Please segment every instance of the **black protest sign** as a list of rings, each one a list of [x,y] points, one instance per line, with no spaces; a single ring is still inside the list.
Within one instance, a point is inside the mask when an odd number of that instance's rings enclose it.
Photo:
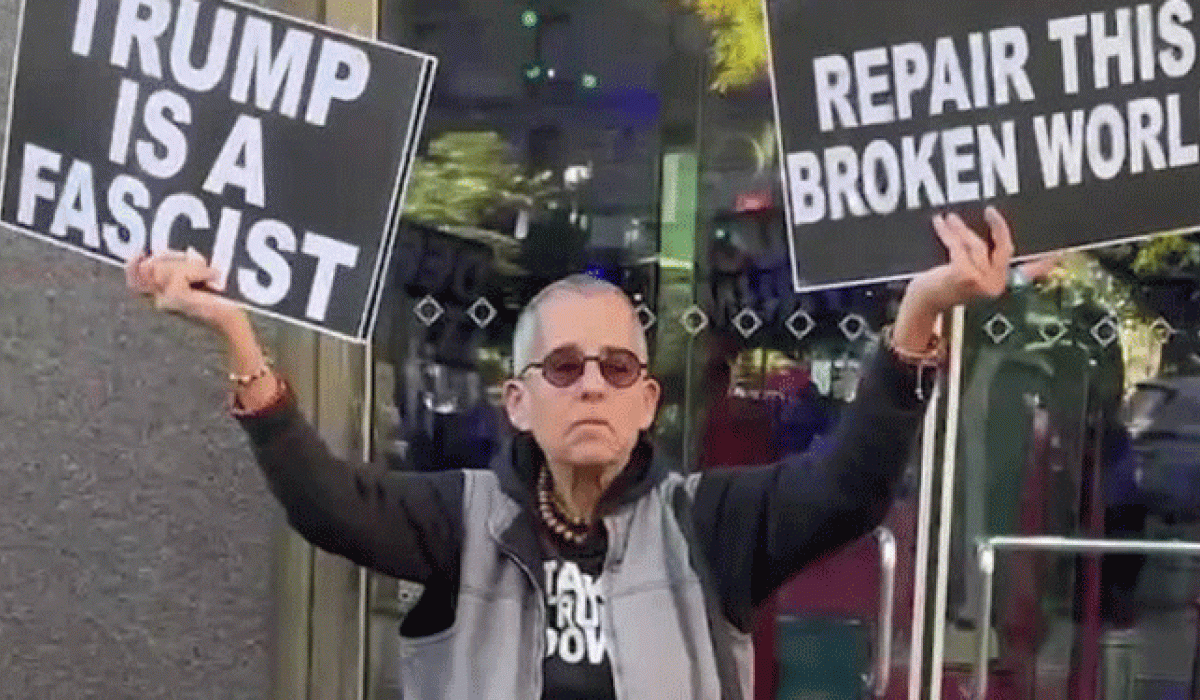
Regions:
[[[117,265],[139,252],[196,249],[221,272],[224,294],[251,309],[350,340],[369,337],[408,174],[436,63],[431,56],[356,38],[228,0],[76,0],[48,2],[30,0],[23,6],[0,191],[0,220],[28,234]]]
[[[769,3],[772,69],[797,290],[903,277],[945,260],[945,252],[931,231],[931,215],[948,210],[967,212],[977,219],[985,203],[993,203],[1009,218],[1021,254],[1096,246],[1106,242],[1197,228],[1200,218],[1192,193],[1200,191],[1200,81],[1196,37],[1200,22],[1191,1],[1171,0],[1133,5],[1105,0],[783,0]]]

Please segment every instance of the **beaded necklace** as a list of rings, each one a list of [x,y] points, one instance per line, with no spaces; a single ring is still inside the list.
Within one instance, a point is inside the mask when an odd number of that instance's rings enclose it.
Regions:
[[[538,508],[541,516],[548,529],[569,543],[576,545],[582,545],[587,538],[591,527],[585,520],[572,518],[563,513],[551,486],[549,469],[544,466],[539,475],[537,486]]]

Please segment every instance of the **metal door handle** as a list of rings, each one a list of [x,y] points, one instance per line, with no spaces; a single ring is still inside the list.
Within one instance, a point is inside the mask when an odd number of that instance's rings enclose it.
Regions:
[[[977,623],[978,645],[978,655],[972,687],[972,700],[982,700],[987,697],[989,649],[989,633],[993,603],[996,550],[1050,552],[1062,554],[1107,554],[1126,553],[1182,555],[1200,555],[1200,542],[1095,539],[1071,538],[1055,536],[995,536],[978,541],[977,549],[978,582],[984,592],[981,599],[982,610]]]
[[[870,672],[865,676],[864,681],[872,696],[876,698],[884,698],[890,681],[895,599],[895,580],[897,561],[897,548],[895,536],[891,530],[885,527],[878,527],[874,533],[878,545],[880,562],[879,610],[876,622],[877,628],[877,642]]]

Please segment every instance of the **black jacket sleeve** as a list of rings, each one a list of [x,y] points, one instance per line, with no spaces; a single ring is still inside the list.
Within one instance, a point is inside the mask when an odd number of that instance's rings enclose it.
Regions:
[[[831,438],[801,453],[769,466],[704,471],[697,487],[693,512],[698,540],[702,542],[724,612],[743,632],[750,629],[753,610],[809,562],[871,531],[884,519],[892,501],[893,491],[905,466],[923,415],[923,404],[916,399],[915,372],[898,361],[890,351],[878,351],[862,379],[855,400],[848,408]]]
[[[252,449],[271,490],[284,508],[290,525],[312,545],[384,574],[425,585],[425,593],[404,626],[431,627],[426,633],[449,625],[458,588],[462,531],[463,472],[457,470],[438,472],[412,472],[388,470],[378,466],[342,460],[332,455],[318,433],[300,412],[290,392],[276,405],[257,415],[236,415],[250,437]]]

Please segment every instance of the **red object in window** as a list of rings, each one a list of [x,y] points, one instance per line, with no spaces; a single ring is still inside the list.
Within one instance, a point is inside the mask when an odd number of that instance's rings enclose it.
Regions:
[[[760,191],[740,194],[736,196],[735,210],[740,213],[766,210],[773,206],[773,197],[771,191]]]

